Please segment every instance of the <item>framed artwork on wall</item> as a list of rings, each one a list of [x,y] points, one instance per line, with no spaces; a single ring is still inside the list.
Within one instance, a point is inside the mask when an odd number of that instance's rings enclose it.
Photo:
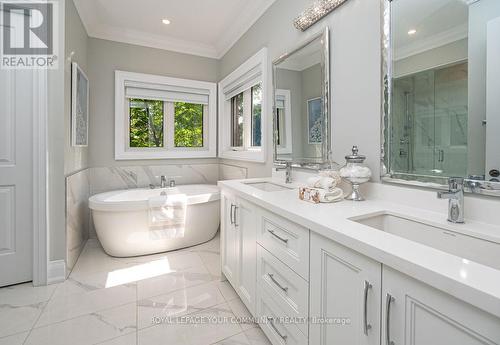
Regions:
[[[72,80],[71,85],[71,134],[72,146],[77,147],[88,147],[89,104],[89,82],[87,77],[81,68],[74,62],[72,62],[72,72],[71,76]]]
[[[315,98],[307,100],[308,127],[308,144],[321,144],[322,142],[323,125],[322,102],[322,98]]]

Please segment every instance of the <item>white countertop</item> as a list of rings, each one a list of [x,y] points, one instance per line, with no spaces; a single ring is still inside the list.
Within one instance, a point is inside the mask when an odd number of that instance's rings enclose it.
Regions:
[[[242,182],[262,182],[266,181],[281,184],[281,180],[261,179],[222,181],[218,183],[220,187],[229,189],[233,194],[286,218],[296,223],[373,259],[471,304],[500,318],[500,270],[468,260],[392,234],[377,230],[349,219],[358,216],[379,212],[389,212],[403,215],[409,218],[422,220],[429,224],[455,231],[460,227],[460,232],[500,243],[500,227],[471,221],[464,225],[452,225],[446,221],[446,214],[405,206],[380,199],[373,199],[362,202],[344,201],[332,204],[314,204],[299,200],[297,189],[275,192],[262,191]]]

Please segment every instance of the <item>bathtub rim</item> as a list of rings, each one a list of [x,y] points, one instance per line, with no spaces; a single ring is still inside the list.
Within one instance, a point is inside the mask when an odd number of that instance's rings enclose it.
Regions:
[[[141,191],[141,190],[149,192],[154,191],[161,193],[162,190],[167,192],[173,188],[158,188],[154,189],[144,188],[133,188],[129,189],[124,189],[95,194],[89,198],[89,207],[92,211],[113,212],[140,211],[149,209],[148,198],[131,200],[110,201],[106,199],[115,195],[132,191]],[[180,189],[184,186],[197,186],[201,188],[205,187],[207,190],[197,193],[189,194],[187,197],[187,206],[212,202],[220,201],[221,195],[220,189],[216,185],[206,184],[191,184],[189,185],[179,185],[174,188]]]

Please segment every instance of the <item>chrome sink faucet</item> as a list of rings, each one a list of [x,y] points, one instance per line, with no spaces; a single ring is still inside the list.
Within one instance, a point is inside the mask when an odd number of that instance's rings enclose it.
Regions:
[[[161,177],[160,175],[160,188],[166,188],[167,186],[167,180],[166,176],[162,175]]]
[[[275,169],[277,170],[275,171],[285,170],[286,172],[285,183],[289,184],[292,183],[292,163],[290,162],[285,162],[287,163],[277,165]]]
[[[440,191],[437,195],[439,199],[449,199],[448,216],[448,221],[454,223],[460,224],[465,222],[464,219],[464,178],[453,177],[448,179],[449,187],[449,191]]]

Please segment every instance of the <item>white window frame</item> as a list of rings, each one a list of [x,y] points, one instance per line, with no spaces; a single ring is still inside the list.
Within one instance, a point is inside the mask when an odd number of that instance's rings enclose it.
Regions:
[[[180,158],[215,158],[217,155],[217,106],[216,101],[217,87],[216,83],[176,78],[131,72],[121,71],[116,70],[115,73],[115,160],[171,159]],[[192,148],[188,147],[174,147],[174,126],[173,111],[167,111],[166,108],[173,105],[172,103],[164,103],[164,147],[160,148],[130,148],[129,135],[129,108],[125,93],[127,83],[134,83],[149,84],[167,88],[170,86],[174,88],[182,87],[183,88],[202,90],[208,95],[208,105],[204,105],[203,124],[203,147]]]
[[[276,89],[275,94],[276,99],[281,98],[284,100],[285,107],[282,109],[284,109],[285,133],[283,133],[285,138],[285,145],[283,146],[277,147],[277,154],[290,154],[293,152],[292,131],[292,120],[291,113],[292,115],[291,102],[291,91],[286,89]]]
[[[268,55],[267,48],[264,47],[221,81],[219,83],[219,157],[229,159],[265,163],[267,156],[267,131],[269,107]],[[231,102],[227,99],[229,94],[224,91],[235,85],[244,84],[246,79],[252,73],[258,73],[258,79],[253,79],[253,86],[260,82],[262,84],[261,143],[261,147],[251,147],[251,122],[252,118],[251,109],[251,88],[247,88],[244,92],[244,102],[243,147],[231,147]]]

